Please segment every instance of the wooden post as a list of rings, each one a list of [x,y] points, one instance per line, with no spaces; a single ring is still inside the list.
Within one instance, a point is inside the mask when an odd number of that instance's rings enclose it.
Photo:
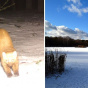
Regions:
[[[38,0],[38,12],[44,12],[44,0]]]
[[[32,0],[26,0],[26,9],[28,10],[32,10]]]

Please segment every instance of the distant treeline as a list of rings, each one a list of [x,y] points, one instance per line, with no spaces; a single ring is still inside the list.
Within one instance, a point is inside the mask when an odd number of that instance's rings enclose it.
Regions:
[[[80,39],[75,40],[69,37],[45,37],[45,46],[48,47],[88,47],[88,40],[78,40]]]

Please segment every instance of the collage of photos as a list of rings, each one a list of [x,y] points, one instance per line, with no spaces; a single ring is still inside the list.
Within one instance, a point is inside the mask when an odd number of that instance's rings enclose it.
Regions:
[[[87,25],[88,17],[88,3],[87,5],[88,0],[0,0],[0,84],[1,88],[88,88],[88,29],[88,23]]]

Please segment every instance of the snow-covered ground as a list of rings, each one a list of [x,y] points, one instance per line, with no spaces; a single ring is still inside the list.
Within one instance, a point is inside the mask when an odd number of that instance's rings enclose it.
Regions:
[[[3,70],[1,66],[0,67],[0,84],[1,88],[44,88],[45,84],[45,70],[44,53],[44,19],[43,14],[35,13],[29,13],[25,11],[23,12],[15,12],[1,13],[0,16],[0,28],[2,28],[6,29],[9,33],[12,39],[14,46],[18,53],[19,59],[19,74],[21,74],[17,77],[15,77],[7,78],[7,77]]]
[[[88,48],[78,48],[72,47],[74,48],[70,47],[69,48],[63,47],[61,48],[60,46],[58,49],[59,51],[67,53],[67,56],[65,64],[65,72],[61,75],[57,74],[53,74],[55,75],[49,77],[48,79],[46,76],[45,81],[45,88],[88,88]],[[58,48],[56,48],[47,48],[47,50],[51,50],[56,51],[54,50]]]

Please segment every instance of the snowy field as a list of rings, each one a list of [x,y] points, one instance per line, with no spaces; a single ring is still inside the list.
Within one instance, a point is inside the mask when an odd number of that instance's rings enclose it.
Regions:
[[[45,88],[88,88],[88,48],[78,48],[72,47],[74,48],[70,47],[68,48],[64,47],[60,48],[62,47],[59,48],[58,49],[59,52],[60,50],[63,54],[63,52],[67,53],[67,56],[65,66],[65,71],[62,75],[56,74],[52,75],[54,76],[50,76],[46,78],[45,79]],[[55,49],[57,49],[57,48],[48,48],[46,49],[49,50],[55,51]]]
[[[3,70],[1,66],[0,67],[0,84],[1,88],[44,88],[45,84],[45,68],[44,63],[45,65],[44,58],[44,19],[43,14],[35,13],[29,13],[25,11],[26,12],[19,12],[13,13],[15,12],[1,13],[0,16],[0,28],[2,28],[6,29],[9,33],[12,39],[13,43],[14,46],[18,53],[19,59],[19,75],[18,77],[14,77],[8,78],[7,77]]]

